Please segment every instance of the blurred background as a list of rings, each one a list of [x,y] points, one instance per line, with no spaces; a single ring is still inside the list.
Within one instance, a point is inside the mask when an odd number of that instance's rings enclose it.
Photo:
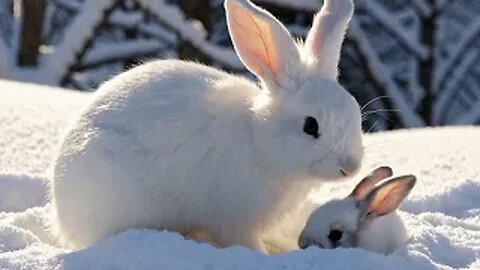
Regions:
[[[116,74],[148,60],[162,58],[176,58],[194,60],[233,72],[250,76],[233,51],[226,27],[222,0],[0,0],[0,78],[10,79],[64,87],[73,91],[94,91],[98,85]],[[357,99],[363,107],[365,132],[427,126],[480,124],[480,0],[355,0],[356,9],[342,52],[340,68],[340,81]],[[259,5],[267,9],[288,26],[292,34],[299,39],[304,37],[309,28],[313,15],[322,5],[322,0],[253,0]]]

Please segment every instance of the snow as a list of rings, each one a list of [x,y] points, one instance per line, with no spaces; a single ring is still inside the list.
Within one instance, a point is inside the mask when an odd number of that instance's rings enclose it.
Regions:
[[[46,203],[46,180],[37,176],[31,174],[11,173],[13,174],[5,173],[1,174],[0,189],[0,207],[1,211],[10,212],[21,211],[38,205],[42,205]]]
[[[53,156],[62,132],[71,117],[75,117],[75,112],[81,109],[90,96],[78,92],[55,88],[43,87],[32,84],[0,80],[0,91],[1,95],[0,102],[0,172],[19,172],[30,174],[42,175],[46,173]]]
[[[413,236],[409,243],[388,256],[373,253],[358,249],[323,250],[315,248],[270,256],[254,252],[242,247],[218,249],[206,243],[199,243],[187,240],[178,234],[151,230],[134,229],[113,236],[87,249],[75,252],[60,248],[48,231],[49,206],[46,202],[48,170],[63,130],[82,107],[89,102],[91,95],[30,84],[0,81],[0,120],[0,211],[0,269],[247,269],[324,269],[385,269],[478,269],[480,265],[480,165],[480,128],[470,127],[413,129],[372,134],[365,137],[366,156],[361,175],[379,165],[390,165],[397,175],[411,173],[418,177],[417,185],[399,211]],[[356,178],[344,183],[329,183],[311,194],[310,199],[317,204],[333,198],[346,195],[356,183]]]

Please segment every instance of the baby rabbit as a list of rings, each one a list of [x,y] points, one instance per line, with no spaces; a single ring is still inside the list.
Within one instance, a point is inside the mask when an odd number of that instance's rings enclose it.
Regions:
[[[279,216],[290,211],[303,199],[310,188],[325,180],[343,178],[356,172],[363,155],[360,108],[354,98],[337,83],[337,68],[341,46],[353,9],[353,0],[327,0],[315,20],[305,43],[296,43],[284,26],[269,13],[246,0],[225,0],[229,32],[236,51],[243,63],[260,80],[259,84],[238,76],[196,63],[172,60],[156,61],[139,66],[115,77],[101,86],[96,93],[96,98],[67,133],[55,162],[50,198],[54,211],[53,225],[63,245],[75,249],[86,247],[110,235],[131,228],[149,228],[174,231],[187,235],[207,235],[219,246],[240,245],[265,252],[261,233],[276,222]]]
[[[304,248],[313,245],[323,248],[350,247],[358,247],[379,253],[388,254],[392,252],[407,241],[409,237],[406,229],[400,217],[395,211],[408,194],[415,184],[416,178],[411,175],[397,177],[386,181],[376,187],[375,184],[383,179],[392,176],[392,170],[387,167],[380,167],[361,181],[347,198],[340,200],[332,200],[316,209],[309,218],[299,238],[299,247]]]

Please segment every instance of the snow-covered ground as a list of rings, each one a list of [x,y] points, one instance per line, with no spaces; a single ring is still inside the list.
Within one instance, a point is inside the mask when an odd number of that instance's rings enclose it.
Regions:
[[[74,252],[57,247],[48,233],[47,224],[49,207],[46,203],[46,182],[49,176],[48,168],[53,159],[55,148],[65,128],[91,97],[90,95],[20,83],[0,81],[0,269],[460,269],[480,269],[480,128],[466,127],[407,130],[367,135],[365,141],[367,153],[363,170],[359,177],[379,165],[390,165],[397,174],[412,173],[418,176],[418,184],[402,207],[402,214],[413,235],[408,245],[387,256],[356,249],[323,250],[315,248],[270,256],[257,253],[241,247],[217,249],[208,245],[185,240],[177,234],[147,230],[131,230],[109,238],[88,249]],[[311,198],[318,202],[347,194],[359,178],[343,183],[331,183],[312,193]]]

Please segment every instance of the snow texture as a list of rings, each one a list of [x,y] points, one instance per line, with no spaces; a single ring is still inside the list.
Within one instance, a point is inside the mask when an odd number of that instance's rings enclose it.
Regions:
[[[48,177],[46,167],[51,161],[54,147],[61,137],[61,132],[78,110],[88,102],[90,94],[81,95],[77,93],[20,83],[0,81],[0,115],[10,121],[2,121],[0,139],[0,182],[0,269],[246,269],[475,269],[480,268],[480,150],[480,128],[466,127],[405,130],[367,135],[365,139],[366,155],[361,175],[380,165],[391,165],[396,175],[411,173],[418,177],[418,183],[402,207],[400,212],[412,235],[411,242],[387,256],[356,249],[323,250],[315,248],[270,256],[254,252],[242,247],[217,249],[205,243],[198,243],[188,240],[174,233],[137,229],[118,234],[84,250],[74,252],[58,247],[48,232],[49,204],[45,205],[45,182]],[[308,197],[314,202],[319,203],[348,194],[358,179],[353,179],[347,182],[325,184]]]

